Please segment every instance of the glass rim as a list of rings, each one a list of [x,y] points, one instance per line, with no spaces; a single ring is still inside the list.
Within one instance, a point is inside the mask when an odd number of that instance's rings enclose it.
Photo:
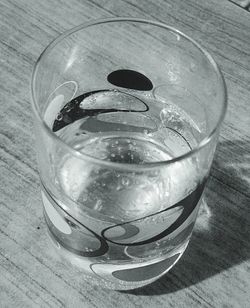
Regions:
[[[58,36],[48,44],[38,58],[33,68],[30,85],[31,91],[31,103],[33,111],[40,124],[42,125],[42,128],[46,130],[50,137],[75,156],[81,159],[87,160],[100,165],[104,165],[110,167],[126,169],[127,170],[136,168],[141,169],[145,169],[162,166],[174,163],[190,157],[198,152],[208,144],[215,134],[224,120],[227,108],[227,93],[225,81],[220,69],[215,61],[208,51],[205,50],[202,46],[189,36],[177,29],[164,23],[152,20],[128,17],[117,17],[115,18],[95,19],[91,21],[83,23],[64,32]],[[72,34],[89,27],[105,23],[120,22],[135,22],[147,24],[163,28],[167,30],[175,33],[186,39],[199,49],[204,56],[206,57],[213,68],[218,78],[219,84],[222,94],[222,109],[219,117],[211,132],[204,137],[196,146],[185,153],[171,159],[163,161],[149,162],[141,164],[134,164],[115,162],[106,161],[84,153],[75,149],[65,142],[51,130],[51,129],[42,118],[35,94],[35,89],[36,75],[39,69],[41,59],[61,41]]]

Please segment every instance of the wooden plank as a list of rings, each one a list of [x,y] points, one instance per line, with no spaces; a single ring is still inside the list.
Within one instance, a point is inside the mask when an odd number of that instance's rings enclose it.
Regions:
[[[0,0],[0,7],[0,194],[0,307],[117,307],[118,303],[122,307],[249,307],[249,298],[250,218],[248,212],[250,201],[250,170],[249,166],[250,152],[249,120],[250,74],[250,20],[248,12],[228,1],[203,0],[177,1],[163,0],[155,1],[117,0],[72,1],[60,0],[34,2],[30,0]],[[165,276],[155,283],[142,289],[128,292],[115,292],[92,286],[79,269],[71,267],[54,254],[45,231],[39,188],[39,181],[35,157],[34,140],[30,102],[29,87],[32,66],[44,47],[59,33],[76,25],[94,18],[109,17],[128,16],[148,18],[164,22],[181,30],[195,39],[211,52],[223,71],[228,89],[229,107],[226,119],[222,128],[220,141],[206,192],[207,196],[208,209],[199,217],[191,244],[180,262]]]

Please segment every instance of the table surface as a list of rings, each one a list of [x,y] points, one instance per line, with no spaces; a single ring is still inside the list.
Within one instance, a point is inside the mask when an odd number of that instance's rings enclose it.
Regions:
[[[224,0],[192,0],[188,1],[176,0],[143,1],[129,0],[84,0],[49,0],[40,1],[22,0],[0,0],[0,307],[118,307],[199,307],[250,307],[250,217],[249,213],[250,199],[250,67],[250,13],[234,3]],[[35,151],[29,84],[33,65],[41,52],[50,41],[63,31],[88,20],[114,16],[128,16],[148,18],[163,22],[178,28],[198,41],[211,53],[221,68],[227,84],[229,106],[206,191],[207,209],[198,219],[190,245],[179,263],[166,275],[156,282],[142,289],[126,292],[119,292],[91,286],[80,272],[59,260],[51,248],[43,218]]]

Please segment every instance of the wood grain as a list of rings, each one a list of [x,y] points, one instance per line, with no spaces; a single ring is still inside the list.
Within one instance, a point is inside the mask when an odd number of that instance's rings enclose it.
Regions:
[[[199,307],[249,307],[250,273],[250,217],[249,213],[250,199],[250,102],[250,16],[248,12],[228,1],[200,0],[181,1],[161,0],[157,1],[113,0],[94,1],[66,0],[41,1],[21,0],[0,0],[0,197],[0,307],[118,307]],[[29,88],[32,68],[40,53],[53,38],[63,31],[90,19],[110,16],[124,16],[143,17],[161,21],[178,28],[198,41],[213,55],[224,73],[228,90],[229,107],[225,122],[222,128],[220,141],[206,191],[207,206],[200,215],[189,247],[180,262],[165,276],[153,284],[142,289],[128,292],[114,292],[91,286],[78,269],[72,268],[55,256],[49,242],[42,216],[42,208],[39,190],[39,178],[37,172]]]

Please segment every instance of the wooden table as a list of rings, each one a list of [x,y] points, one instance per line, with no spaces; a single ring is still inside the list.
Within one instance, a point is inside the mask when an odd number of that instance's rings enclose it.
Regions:
[[[180,307],[250,307],[250,210],[250,24],[250,12],[228,1],[202,0],[176,1],[96,0],[67,0],[40,1],[22,0],[0,0],[0,177],[0,307]],[[63,31],[91,19],[112,16],[128,16],[148,18],[163,22],[178,28],[200,42],[212,54],[224,73],[228,89],[229,108],[221,133],[220,140],[208,185],[206,189],[207,212],[199,217],[190,245],[179,263],[165,276],[158,281],[143,289],[126,292],[111,291],[91,286],[80,272],[59,260],[51,248],[42,214],[42,208],[34,144],[34,139],[29,86],[32,68],[40,53],[50,41]]]

